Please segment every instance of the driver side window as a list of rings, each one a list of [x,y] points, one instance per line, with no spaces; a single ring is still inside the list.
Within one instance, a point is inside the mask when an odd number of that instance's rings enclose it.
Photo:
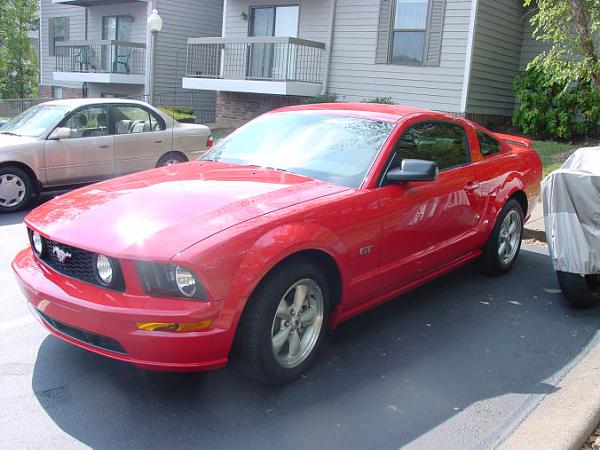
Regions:
[[[88,137],[105,136],[109,134],[107,124],[107,116],[105,107],[93,106],[82,108],[70,116],[61,126],[71,129],[70,138],[79,138]]]
[[[394,160],[391,168],[401,165],[400,164],[403,159],[416,159],[432,161],[436,163],[440,171],[466,164],[470,161],[470,150],[466,134],[463,128],[459,125],[448,122],[421,122],[412,126],[405,131],[396,144]]]

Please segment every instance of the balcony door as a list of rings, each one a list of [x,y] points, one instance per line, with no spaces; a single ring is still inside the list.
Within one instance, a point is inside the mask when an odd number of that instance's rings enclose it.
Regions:
[[[105,40],[130,41],[132,17],[127,15],[121,15],[119,16],[103,16],[102,39]],[[115,46],[110,46],[102,45],[102,67],[108,72],[127,72],[129,59],[132,49],[131,47]]]
[[[295,5],[287,6],[251,7],[249,36],[261,36],[298,37],[299,13],[299,6]],[[284,79],[289,78],[290,71],[294,66],[294,52],[286,46],[279,44],[255,44],[250,49],[248,73],[248,78],[255,79]],[[286,63],[289,59],[289,62],[286,69]]]

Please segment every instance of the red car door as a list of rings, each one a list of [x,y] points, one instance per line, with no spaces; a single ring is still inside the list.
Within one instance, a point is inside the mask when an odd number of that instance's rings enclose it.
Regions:
[[[436,181],[391,184],[386,182],[384,177],[378,190],[382,208],[383,224],[381,266],[381,288],[386,291],[397,288],[441,267],[474,250],[469,244],[476,233],[476,227],[481,217],[483,205],[474,171],[469,164],[471,156],[469,139],[461,122],[432,120],[419,122],[409,125],[395,144],[388,170],[399,165],[403,159],[419,159],[436,161],[440,171]]]

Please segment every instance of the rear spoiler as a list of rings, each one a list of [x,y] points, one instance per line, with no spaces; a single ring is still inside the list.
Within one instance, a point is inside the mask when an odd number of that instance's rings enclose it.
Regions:
[[[512,135],[498,133],[494,133],[494,136],[498,139],[507,143],[524,147],[528,148],[532,148],[532,141],[526,138]]]

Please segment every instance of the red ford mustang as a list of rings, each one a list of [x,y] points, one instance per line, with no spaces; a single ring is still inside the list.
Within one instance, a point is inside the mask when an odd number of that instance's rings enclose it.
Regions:
[[[187,371],[219,368],[232,358],[253,378],[277,384],[295,379],[314,360],[326,329],[472,260],[488,274],[509,272],[519,252],[523,224],[538,194],[542,163],[528,140],[492,133],[471,122],[438,112],[391,106],[360,104],[323,104],[282,109],[259,117],[220,142],[198,161],[147,171],[79,189],[41,205],[26,217],[31,246],[18,254],[12,265],[35,315],[56,336],[91,351],[150,369]]]

